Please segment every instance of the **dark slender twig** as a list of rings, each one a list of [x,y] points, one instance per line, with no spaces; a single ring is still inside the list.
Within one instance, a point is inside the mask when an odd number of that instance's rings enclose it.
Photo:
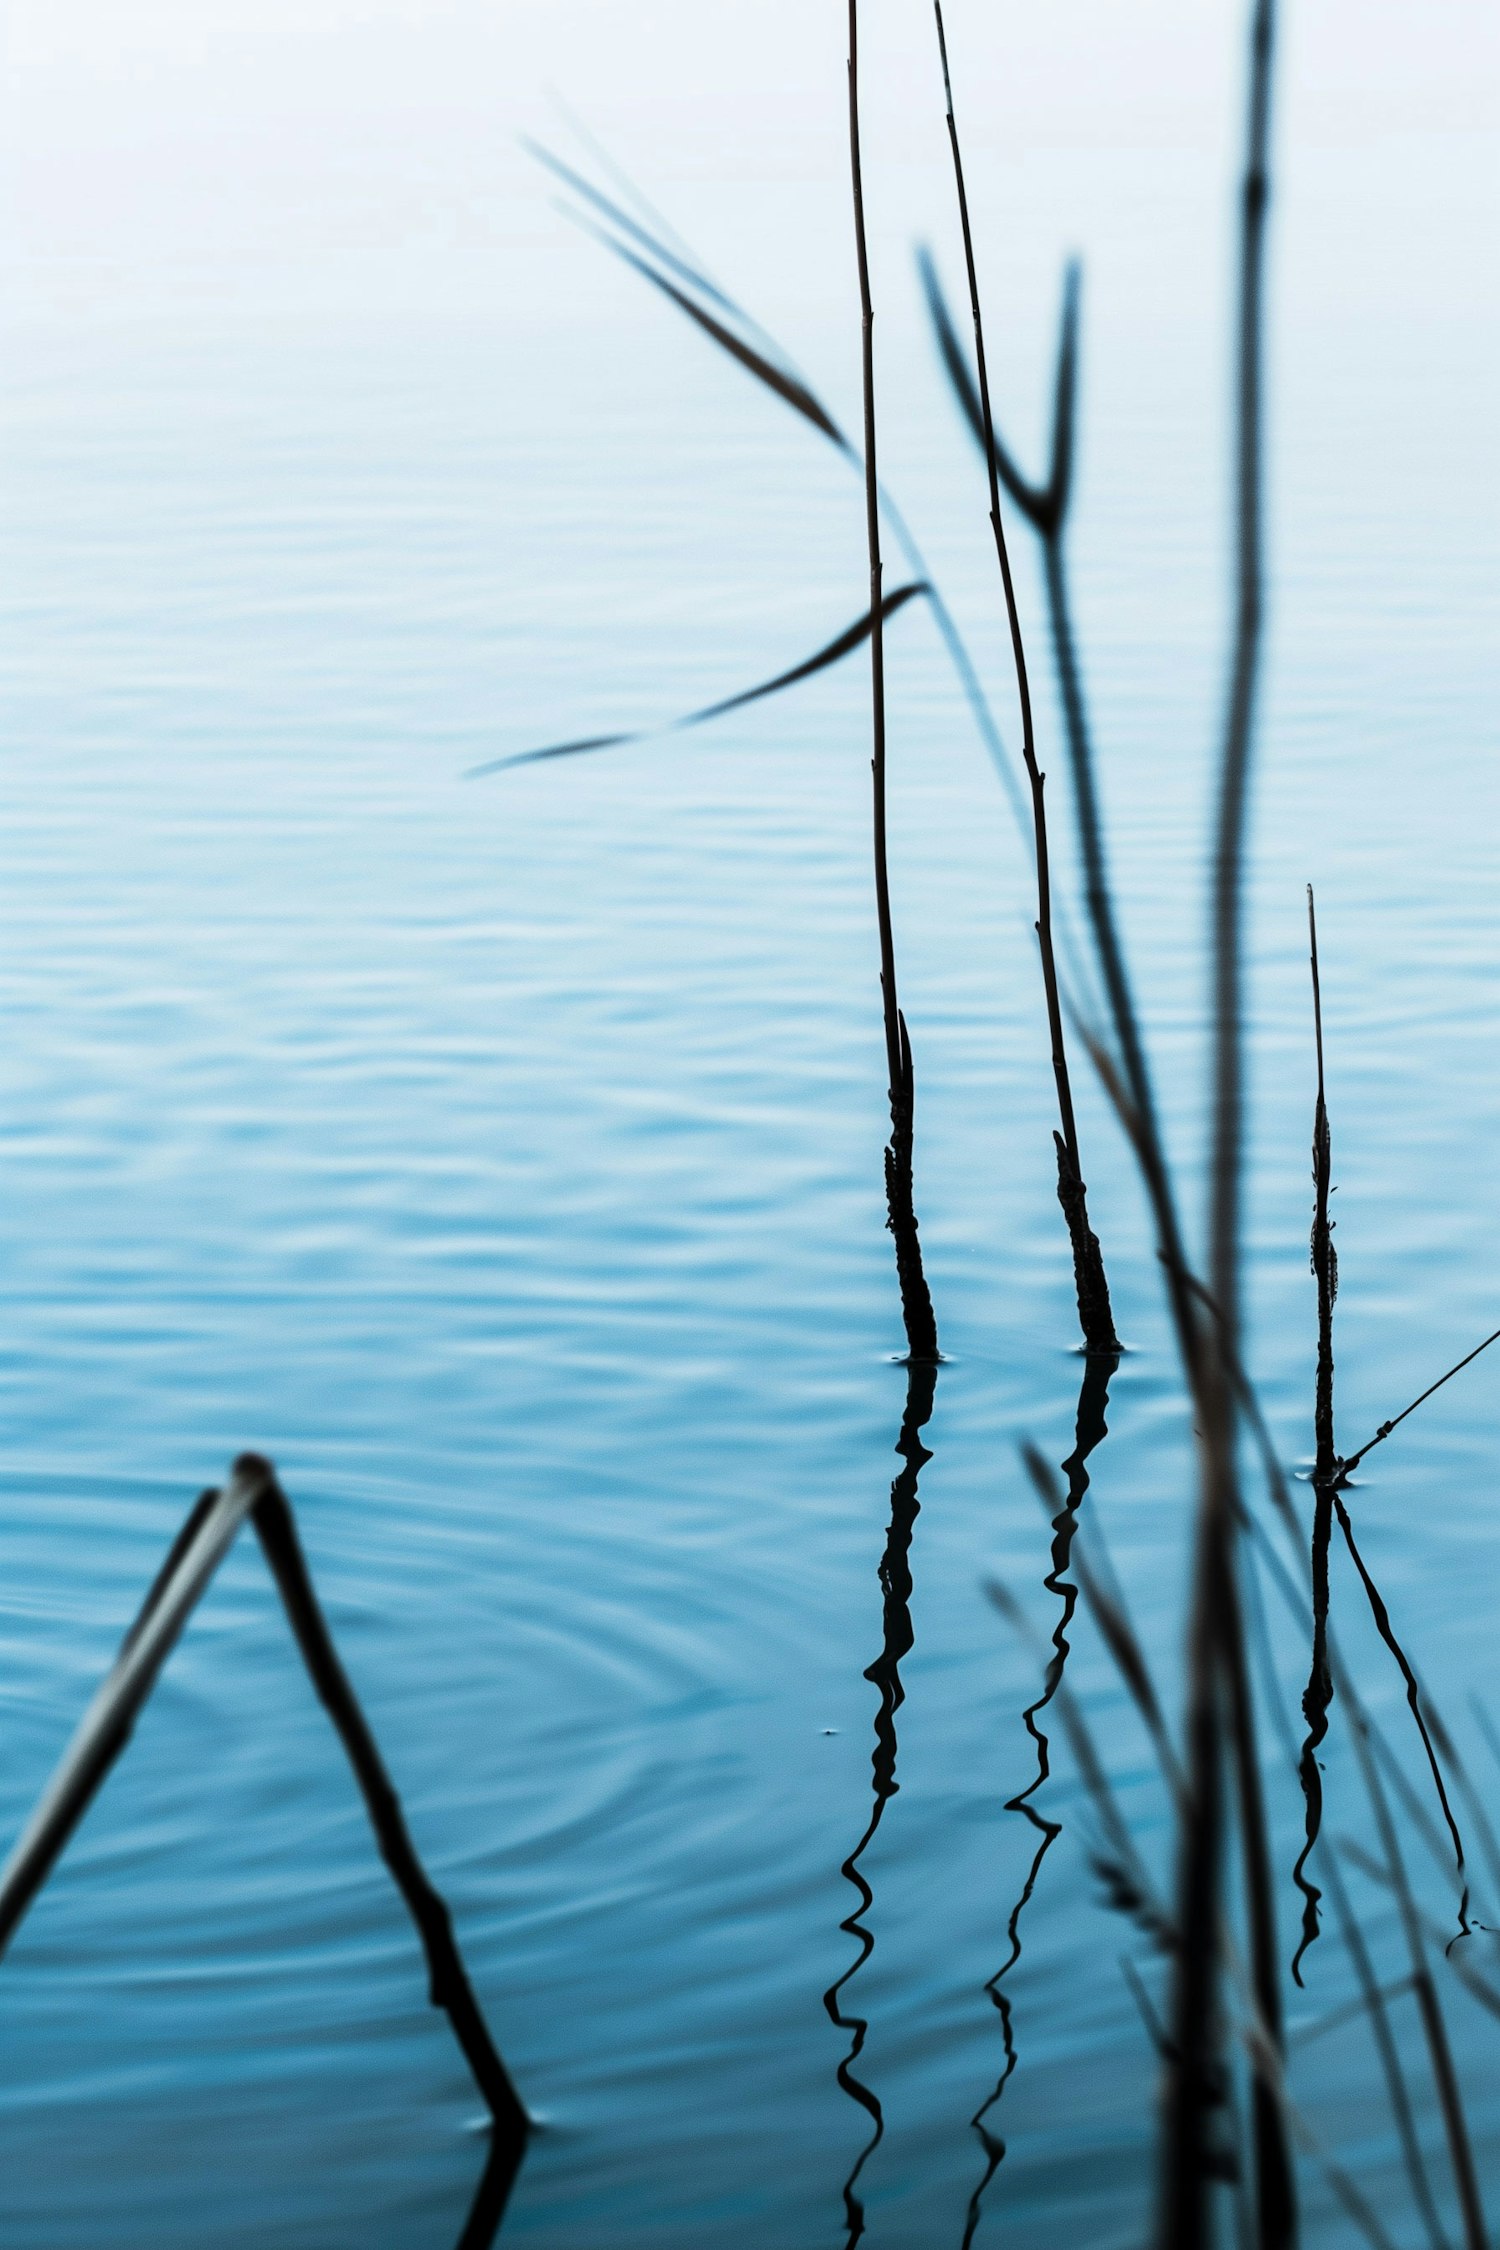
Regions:
[[[248,1456],[238,1463],[227,1487],[202,1494],[175,1540],[120,1648],[114,1664],[92,1700],[0,1873],[0,1953],[5,1949],[106,1776],[130,1739],[135,1721],[196,1604],[263,1488],[262,1464]]]
[[[446,2014],[492,2118],[491,2147],[457,2250],[488,2250],[524,2152],[529,2122],[483,2019],[452,1933],[449,1911],[427,1878],[410,1840],[401,1806],[333,1644],[309,1577],[291,1511],[269,1462],[248,1453],[237,1460],[227,1486],[202,1494],[175,1539],[114,1661],[0,1875],[0,1952],[10,1939],[122,1750],[171,1650],[247,1515],[253,1521],[315,1690],[334,1724],[360,1790],[379,1850],[411,1916],[426,1958],[431,2002]]]
[[[252,1520],[309,1675],[339,1737],[357,1783],[382,1857],[420,1936],[428,1964],[431,2003],[445,2012],[500,2132],[525,2135],[526,2117],[481,2015],[453,1937],[450,1912],[429,1881],[414,1850],[398,1798],[330,1636],[306,1566],[292,1513],[273,1475],[252,1510]]]
[[[1069,1230],[1080,1324],[1087,1349],[1107,1355],[1120,1353],[1099,1240],[1090,1226],[1064,1035],[1052,930],[1051,879],[1044,778],[1037,759],[1028,666],[1000,505],[999,477],[985,349],[982,311],[960,142],[956,123],[941,1],[933,1],[943,80],[947,123],[972,314],[979,401],[989,482],[989,514],[1001,578],[1021,716],[1023,757],[1031,792],[1038,912],[1036,928],[1040,951],[1051,1051],[1061,1130],[1055,1133],[1059,1198]]]
[[[1500,1339],[1500,1330],[1496,1330],[1451,1367],[1395,1417],[1381,1424],[1375,1434],[1364,1446],[1340,1462],[1341,1476],[1346,1477],[1412,1413],[1448,1382]]]
[[[1311,1266],[1316,1279],[1318,1336],[1314,1420],[1315,1433],[1314,1518],[1310,1553],[1313,1615],[1313,1636],[1309,1675],[1301,1706],[1308,1726],[1298,1761],[1305,1806],[1305,1836],[1292,1873],[1304,1899],[1301,1937],[1290,1966],[1294,1982],[1302,1986],[1301,1962],[1318,1934],[1320,1889],[1305,1872],[1321,1826],[1323,1803],[1321,1772],[1317,1754],[1326,1736],[1333,1689],[1327,1654],[1329,1570],[1334,1488],[1340,1474],[1334,1434],[1332,1318],[1339,1277],[1328,1206],[1331,1192],[1331,1143],[1326,1098],[1320,983],[1314,896],[1311,884],[1307,894],[1317,1082],[1312,1150],[1315,1205],[1310,1244]]]
[[[856,257],[861,308],[863,439],[871,629],[873,849],[891,1126],[885,1161],[889,1229],[894,1239],[905,1326],[912,1357],[933,1360],[939,1356],[936,1322],[923,1267],[913,1197],[914,1081],[909,1037],[898,999],[887,851],[886,734],[882,573],[873,336],[874,319],[865,225],[860,140],[858,56],[858,0],[849,0],[849,146]]]

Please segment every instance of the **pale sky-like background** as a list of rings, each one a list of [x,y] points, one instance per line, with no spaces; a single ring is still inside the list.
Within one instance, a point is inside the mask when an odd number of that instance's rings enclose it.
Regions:
[[[546,125],[545,89],[557,86],[680,213],[709,188],[795,190],[815,213],[831,198],[842,218],[844,8],[829,0],[743,0],[627,6],[612,0],[301,1],[11,0],[4,17],[3,245],[7,262],[291,261],[331,250],[450,245],[475,251],[558,238],[537,180],[515,147],[516,130]],[[1044,9],[953,3],[948,16],[962,115],[975,166],[1025,171],[1040,158],[1144,148],[1218,154],[1231,145],[1241,59],[1241,8],[1195,0],[1062,0]],[[1285,9],[1282,138],[1300,159],[1399,166],[1421,148],[1406,193],[1418,203],[1494,183],[1498,23],[1484,0],[1429,0],[1422,7],[1314,0]],[[925,171],[940,151],[930,13],[921,0],[870,0],[863,14],[872,184],[903,166]],[[1086,162],[1071,205],[1047,212],[1053,235],[1094,215]]]

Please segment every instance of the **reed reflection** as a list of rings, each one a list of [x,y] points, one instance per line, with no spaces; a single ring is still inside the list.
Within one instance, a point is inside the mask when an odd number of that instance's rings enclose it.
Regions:
[[[878,2096],[854,2074],[868,2031],[868,2019],[842,2012],[842,1993],[873,1953],[876,1938],[863,1919],[873,1905],[873,1892],[859,1865],[879,1829],[887,1802],[898,1792],[896,1715],[905,1697],[899,1666],[912,1647],[910,1547],[919,1506],[918,1489],[921,1470],[933,1456],[920,1437],[933,1409],[938,1368],[931,1360],[908,1361],[905,1406],[896,1448],[903,1466],[891,1486],[889,1523],[878,1573],[883,1602],[882,1650],[863,1675],[880,1693],[874,1720],[875,1747],[872,1756],[872,1806],[860,1839],[841,1865],[841,1873],[857,1893],[859,1902],[839,1928],[857,1941],[859,1950],[853,1962],[822,1996],[830,2021],[850,2034],[850,2045],[836,2072],[840,2088],[867,2113],[872,2128],[842,2187],[847,2250],[853,2250],[865,2231],[864,2207],[856,2189],[861,2173],[884,2134],[884,2115]]]
[[[1005,2155],[1005,2141],[988,2124],[1017,2065],[1011,2004],[1003,1983],[1022,1956],[1021,1922],[1047,1856],[1062,1827],[1042,1814],[1032,1801],[1050,1774],[1049,1743],[1037,1720],[1061,1687],[1070,1645],[1068,1638],[1080,1588],[1067,1578],[1079,1509],[1090,1484],[1088,1461],[1109,1431],[1106,1419],[1110,1384],[1120,1362],[1120,1353],[1086,1354],[1076,1411],[1074,1449],[1061,1465],[1067,1483],[1060,1506],[1053,1512],[1056,1497],[1050,1467],[1031,1445],[1022,1449],[1028,1473],[1053,1522],[1050,1566],[1043,1587],[1060,1601],[1041,1692],[1021,1716],[1036,1749],[1036,1768],[1027,1786],[1006,1802],[1005,1811],[1022,1815],[1038,1837],[1033,1856],[1007,1921],[1007,1956],[984,1988],[999,2014],[1004,2059],[997,2081],[970,2121],[984,2149],[985,2167],[967,2206],[962,2250],[970,2250],[982,2215],[983,2197]]]

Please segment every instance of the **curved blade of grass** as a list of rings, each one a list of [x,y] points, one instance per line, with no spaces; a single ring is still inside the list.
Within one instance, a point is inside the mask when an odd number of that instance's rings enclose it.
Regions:
[[[465,778],[477,779],[517,766],[632,744],[666,734],[686,731],[787,689],[840,662],[863,645],[872,632],[872,615],[867,611],[809,657],[755,685],[657,726],[581,738],[504,756],[467,769]],[[928,586],[921,581],[905,584],[884,597],[880,606],[883,619],[891,617],[916,596],[928,594]]]
[[[957,402],[982,452],[987,448],[986,423],[980,393],[961,342],[930,250],[924,245],[917,250],[918,270],[939,351]],[[1048,492],[1029,483],[990,418],[988,441],[994,468],[1009,497],[1035,527],[1040,528],[1047,515]]]
[[[610,179],[659,241],[675,250],[689,271],[695,272],[713,287],[721,302],[731,306],[733,302],[712,275],[701,255],[592,131],[554,88],[547,88],[549,102],[577,143]],[[738,313],[744,318],[744,307],[733,306]]]
[[[931,610],[977,729],[1001,783],[1018,830],[1030,848],[1030,828],[1023,796],[962,634],[928,567],[916,540],[888,489],[879,487],[880,504],[914,575],[928,581]],[[735,359],[755,374],[762,363],[773,370],[778,363],[794,390],[817,405],[814,426],[827,436],[833,420],[779,341],[746,309],[715,284],[707,283],[707,292],[765,347],[747,356],[735,350]],[[702,263],[686,244],[678,257],[661,238],[647,235],[654,248],[666,252],[670,269],[706,280]],[[619,255],[626,255],[622,247],[584,215],[569,209],[569,216],[596,240]],[[843,459],[858,473],[863,473],[859,456],[834,425],[832,437]],[[1058,901],[1057,925],[1072,958],[1073,940],[1065,912]],[[629,186],[635,202],[649,210],[634,185]],[[773,381],[775,394],[787,399],[787,391]],[[794,396],[788,400],[805,417],[805,409]],[[705,332],[717,336],[717,324]],[[623,178],[616,166],[610,165],[615,176]]]
[[[776,677],[697,711],[683,724],[692,725],[703,723],[778,692],[816,674],[862,646],[872,630],[872,615],[867,613],[819,651]],[[924,583],[912,582],[883,597],[878,608],[882,622],[889,619],[914,597],[930,591]]]
[[[776,364],[689,296],[687,292],[635,251],[600,228],[583,219],[579,220],[600,242],[652,284],[728,354],[816,428],[843,453],[852,455],[853,449],[832,416],[802,379]]]
[[[1054,389],[1054,418],[1050,468],[1045,503],[1048,516],[1059,525],[1064,520],[1071,496],[1075,446],[1076,408],[1078,380],[1078,342],[1081,266],[1075,258],[1065,267]]]
[[[649,251],[653,257],[728,311],[740,315],[740,310],[718,285],[694,262],[669,246],[662,238],[631,217],[625,209],[547,147],[524,134],[520,145],[569,189],[609,219],[610,223]]]

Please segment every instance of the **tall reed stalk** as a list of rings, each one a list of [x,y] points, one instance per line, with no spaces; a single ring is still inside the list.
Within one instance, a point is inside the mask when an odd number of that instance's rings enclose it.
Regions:
[[[1329,1569],[1335,1490],[1341,1470],[1335,1446],[1333,1316],[1339,1276],[1329,1208],[1331,1192],[1331,1140],[1327,1107],[1320,980],[1314,893],[1310,884],[1307,895],[1316,1064],[1316,1093],[1312,1150],[1315,1202],[1309,1253],[1317,1290],[1317,1349],[1314,1416],[1315,1443],[1314,1514],[1310,1551],[1313,1634],[1309,1678],[1301,1701],[1307,1728],[1298,1764],[1305,1803],[1305,1840],[1292,1873],[1304,1899],[1301,1938],[1291,1966],[1294,1980],[1302,1984],[1301,1961],[1318,1934],[1320,1891],[1305,1871],[1319,1833],[1322,1815],[1322,1785],[1318,1751],[1326,1736],[1333,1689],[1328,1653]]]
[[[1252,1986],[1277,2063],[1282,2042],[1280,1989],[1269,1860],[1238,1581],[1238,1396],[1232,1372],[1239,1366],[1241,1166],[1243,1141],[1242,900],[1246,818],[1262,620],[1262,349],[1274,0],[1253,0],[1246,144],[1241,197],[1236,335],[1235,556],[1236,608],[1220,779],[1212,889],[1213,1115],[1208,1271],[1215,1320],[1206,1326],[1200,1395],[1200,1474],[1188,1646],[1187,1799],[1177,1881],[1181,1945],[1174,1982],[1159,2212],[1161,2250],[1205,2250],[1210,2240],[1211,2115],[1222,2046],[1220,1922],[1223,1911],[1228,1759],[1237,1778]],[[1252,2063],[1257,2238],[1262,2250],[1283,2250],[1297,2235],[1293,2183],[1272,2069]]]
[[[1060,1127],[1054,1134],[1058,1172],[1057,1190],[1071,1241],[1078,1313],[1085,1344],[1089,1351],[1116,1357],[1120,1350],[1099,1239],[1090,1227],[1064,1033],[1052,925],[1051,880],[1044,778],[1037,759],[1028,667],[1000,505],[999,482],[981,303],[961,148],[956,121],[941,0],[933,2],[943,80],[946,117],[971,308],[980,412],[989,488],[989,514],[1003,591],[1022,725],[1022,754],[1030,788],[1037,889],[1037,931]]]
[[[882,568],[873,335],[874,322],[865,221],[861,156],[858,57],[858,0],[848,0],[849,148],[855,243],[861,313],[861,363],[871,659],[873,851],[891,1130],[884,1161],[889,1227],[894,1239],[904,1322],[911,1357],[930,1360],[939,1357],[935,1316],[922,1262],[913,1192],[914,1081],[910,1043],[898,996],[887,848],[886,726]]]

